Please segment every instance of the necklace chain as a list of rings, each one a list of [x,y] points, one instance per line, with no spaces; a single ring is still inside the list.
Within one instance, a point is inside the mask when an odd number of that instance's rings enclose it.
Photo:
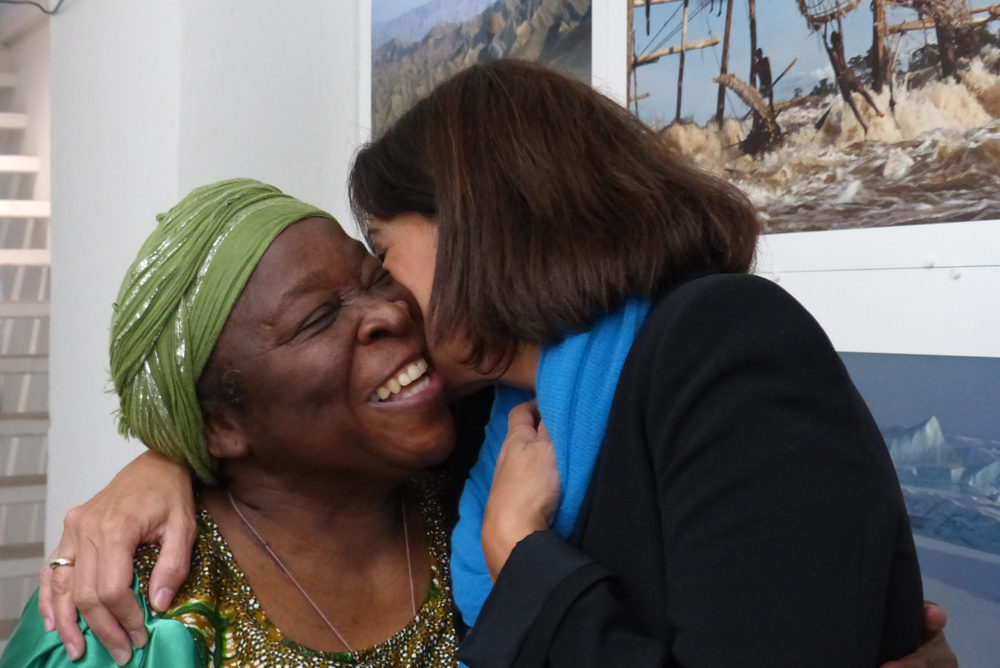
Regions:
[[[265,550],[307,601],[323,621],[350,653],[355,651],[344,637],[332,623],[270,546],[260,533],[240,509],[230,491],[226,490],[230,504],[238,516],[255,537]],[[414,618],[416,614],[416,601],[409,541],[405,497],[405,492],[401,497],[401,503],[405,551],[410,592],[411,608]]]

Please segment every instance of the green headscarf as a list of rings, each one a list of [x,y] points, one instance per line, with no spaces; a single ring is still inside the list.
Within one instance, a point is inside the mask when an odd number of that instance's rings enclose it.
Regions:
[[[205,445],[202,416],[195,387],[229,314],[255,266],[274,239],[286,226],[308,217],[334,218],[329,214],[286,195],[275,188],[250,179],[232,179],[195,189],[167,213],[157,216],[158,225],[140,249],[138,256],[127,272],[113,310],[110,348],[112,381],[120,400],[118,432],[140,438],[148,447],[192,468],[200,479],[212,481],[214,465]]]

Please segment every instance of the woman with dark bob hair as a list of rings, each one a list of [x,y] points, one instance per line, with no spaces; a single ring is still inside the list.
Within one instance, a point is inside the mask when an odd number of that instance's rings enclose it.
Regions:
[[[759,228],[754,208],[738,189],[687,164],[633,115],[584,84],[533,64],[509,60],[470,68],[439,87],[357,156],[350,183],[354,210],[384,266],[414,293],[424,310],[434,362],[460,390],[488,380],[501,382],[486,443],[465,487],[452,543],[456,604],[472,628],[458,656],[470,665],[871,666],[914,651],[921,632],[921,578],[900,489],[882,437],[825,334],[804,309],[774,283],[749,275]],[[503,443],[510,408],[533,397],[537,405],[515,409]]]
[[[916,650],[921,636],[920,574],[900,490],[882,438],[827,337],[805,310],[774,283],[749,275],[759,228],[755,210],[738,189],[689,165],[624,109],[579,82],[530,63],[505,60],[471,67],[439,86],[357,156],[350,183],[354,211],[382,265],[412,291],[425,316],[432,365],[456,397],[496,384],[485,440],[463,490],[452,545],[453,594],[469,631],[458,654],[469,666],[874,666]],[[183,539],[162,527],[180,524],[187,498],[175,471],[145,462],[76,514],[59,550],[89,542],[91,552],[117,554],[131,542],[170,534],[172,559],[154,579],[169,590],[183,566]],[[121,576],[81,571],[76,589],[104,591],[108,609],[126,620],[117,590],[102,585]],[[954,658],[939,632],[905,666],[954,666]],[[111,541],[83,528],[111,515],[127,537]],[[108,510],[155,487],[163,501],[153,507]],[[42,598],[50,614],[68,604],[50,593]]]

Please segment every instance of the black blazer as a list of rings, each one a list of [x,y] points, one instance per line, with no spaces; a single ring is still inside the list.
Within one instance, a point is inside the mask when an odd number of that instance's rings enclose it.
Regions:
[[[873,666],[916,650],[922,632],[922,592],[917,560],[899,485],[882,437],[835,351],[817,323],[793,298],[768,280],[744,275],[712,275],[680,285],[655,305],[623,368],[595,475],[573,539],[566,543],[549,531],[532,534],[516,546],[458,656],[470,666],[810,666]]]

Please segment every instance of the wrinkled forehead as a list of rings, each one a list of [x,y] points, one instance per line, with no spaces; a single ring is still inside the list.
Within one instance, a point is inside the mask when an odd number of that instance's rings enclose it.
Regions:
[[[360,281],[366,260],[374,260],[363,243],[349,236],[336,221],[315,216],[292,224],[276,236],[260,259],[245,287],[244,294],[256,301],[260,300],[271,305],[270,309],[279,312],[298,296],[317,290],[349,290]]]

